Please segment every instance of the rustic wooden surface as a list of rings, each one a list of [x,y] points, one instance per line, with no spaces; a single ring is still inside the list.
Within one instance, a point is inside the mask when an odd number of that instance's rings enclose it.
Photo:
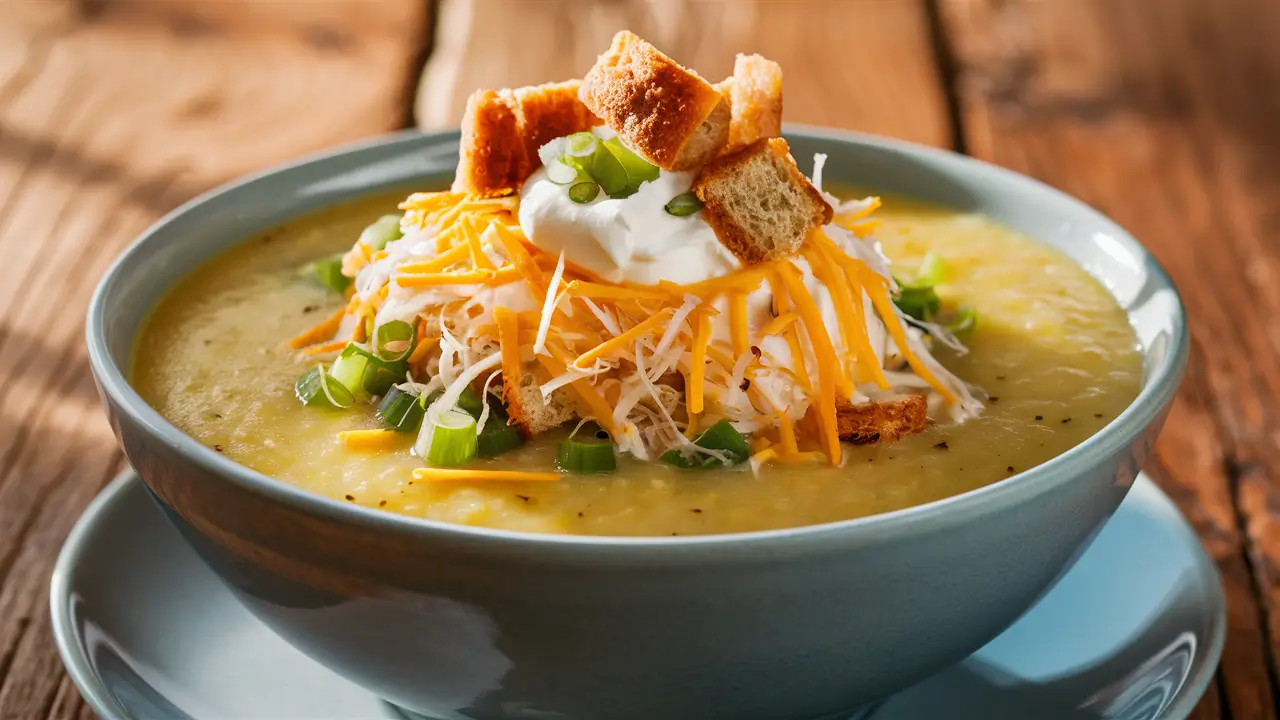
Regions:
[[[1094,204],[1134,231],[1169,269],[1187,300],[1194,340],[1190,370],[1149,470],[1192,520],[1222,573],[1229,600],[1230,632],[1222,668],[1194,718],[1277,719],[1280,531],[1271,516],[1280,505],[1280,323],[1261,320],[1280,316],[1280,146],[1272,137],[1280,119],[1280,5],[1262,0],[517,0],[295,0],[0,0],[0,363],[0,719],[90,717],[59,665],[48,630],[46,586],[53,556],[81,509],[118,467],[119,455],[98,409],[82,346],[82,314],[93,284],[117,251],[161,212],[221,181],[301,152],[403,126],[415,117],[427,128],[456,124],[467,95],[476,86],[516,85],[580,76],[615,29],[630,27],[715,80],[729,72],[735,51],[760,52],[779,60],[787,71],[787,119],[875,132],[960,150],[1038,177]]]

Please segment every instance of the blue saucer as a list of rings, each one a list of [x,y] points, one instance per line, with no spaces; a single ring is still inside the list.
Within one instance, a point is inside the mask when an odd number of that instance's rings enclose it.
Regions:
[[[63,546],[52,580],[51,605],[58,648],[75,684],[96,712],[107,719],[148,720],[247,718],[300,719],[404,719],[396,710],[305,657],[254,619],[188,548],[162,516],[137,476],[129,472],[111,484],[85,513]],[[858,715],[856,720],[920,720],[966,718],[990,720],[1148,720],[1186,718],[1205,690],[1220,659],[1225,633],[1225,601],[1215,568],[1169,499],[1146,476],[1140,476],[1125,501],[1076,566],[1015,625],[966,661]]]

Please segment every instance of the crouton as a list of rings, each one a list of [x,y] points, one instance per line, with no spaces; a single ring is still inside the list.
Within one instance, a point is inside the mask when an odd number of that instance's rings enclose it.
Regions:
[[[734,75],[714,87],[730,101],[731,118],[725,152],[731,152],[763,138],[779,137],[781,133],[782,111],[782,71],[780,65],[759,55],[746,55],[740,54],[736,57]]]
[[[513,89],[476,91],[469,99],[463,121],[459,164],[453,187],[455,191],[471,192],[488,195],[500,195],[516,191],[541,164],[537,149],[552,139],[588,129],[602,123],[578,100],[579,80]]]
[[[503,377],[503,397],[509,417],[509,424],[517,428],[524,437],[531,438],[561,425],[576,417],[575,405],[571,396],[566,389],[561,388],[552,393],[549,398],[543,398],[536,375],[532,372],[528,372],[514,380]]]
[[[728,136],[731,113],[728,100],[696,73],[680,65],[628,30],[614,36],[611,48],[600,57],[584,79],[579,95],[585,106],[617,133],[626,145],[650,162],[665,170],[688,170],[698,167],[718,154]]]
[[[927,423],[927,402],[923,395],[909,395],[900,398],[867,402],[856,405],[851,404],[847,401],[837,401],[837,431],[842,441],[858,444],[889,444],[922,431]]]
[[[833,210],[798,168],[785,141],[778,137],[758,140],[735,153],[721,157],[704,168],[694,182],[693,190],[704,206],[704,217],[713,228],[720,242],[744,263],[757,263],[791,255],[797,252],[809,231],[831,221]]]
[[[495,195],[507,194],[519,187],[518,183],[529,174],[527,153],[519,129],[519,120],[511,100],[492,90],[478,90],[469,97],[462,124],[459,161],[453,186],[455,191]]]

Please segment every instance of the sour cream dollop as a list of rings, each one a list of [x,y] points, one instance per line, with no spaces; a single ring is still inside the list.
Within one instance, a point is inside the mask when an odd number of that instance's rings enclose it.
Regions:
[[[567,260],[610,281],[654,284],[662,280],[684,285],[725,275],[739,268],[741,263],[718,240],[712,228],[698,214],[678,218],[667,213],[664,206],[674,197],[690,190],[693,173],[662,171],[656,180],[642,184],[637,192],[626,199],[610,199],[602,193],[590,203],[580,204],[569,199],[566,186],[554,184],[540,168],[524,183],[518,218],[524,234],[534,245],[554,256],[563,251]]]

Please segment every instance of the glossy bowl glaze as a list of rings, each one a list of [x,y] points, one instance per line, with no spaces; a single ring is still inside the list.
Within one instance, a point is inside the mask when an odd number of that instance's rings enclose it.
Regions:
[[[441,719],[620,720],[816,719],[838,717],[966,657],[1015,620],[1071,565],[1123,498],[1154,441],[1185,363],[1188,341],[1182,304],[1165,273],[1126,231],[1084,205],[1028,178],[947,152],[830,130],[789,127],[788,138],[802,164],[816,152],[827,153],[826,178],[982,213],[1073,256],[1109,288],[1136,327],[1144,357],[1144,390],[1123,414],[1087,442],[1039,467],[963,495],[901,511],[843,522],[777,531],[700,537],[620,538],[537,535],[450,525],[404,517],[327,499],[244,468],[185,435],[148,406],[128,384],[129,357],[143,318],[184,274],[243,238],[310,210],[393,188],[439,184],[454,171],[458,133],[396,135],[314,157],[220,188],[179,208],[144,234],[105,275],[90,307],[87,332],[91,363],[114,430],[131,462],[177,529],[255,615],[306,654],[403,708]]]

